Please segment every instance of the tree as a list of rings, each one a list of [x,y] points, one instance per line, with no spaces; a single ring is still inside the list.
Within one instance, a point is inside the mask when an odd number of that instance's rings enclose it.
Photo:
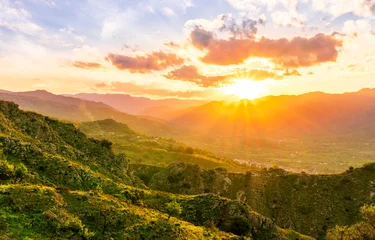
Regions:
[[[176,202],[176,200],[172,200],[174,201],[167,203],[166,208],[166,210],[168,214],[168,221],[172,215],[180,215],[182,212],[182,208],[179,203]]]
[[[194,149],[191,147],[187,147],[186,149],[186,153],[189,154],[193,154],[194,153]]]
[[[375,239],[375,205],[370,206],[364,205],[360,211],[364,220],[351,226],[346,226],[342,227],[337,225],[334,229],[329,230],[327,234],[327,240],[335,240],[337,239],[342,240],[346,240],[369,239]]]
[[[101,146],[108,149],[109,150],[111,150],[113,143],[105,139],[103,139],[100,143]]]

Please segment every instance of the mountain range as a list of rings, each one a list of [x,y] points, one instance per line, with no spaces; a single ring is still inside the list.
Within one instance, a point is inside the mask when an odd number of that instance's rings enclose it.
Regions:
[[[45,115],[78,123],[90,121],[102,120],[110,118],[119,122],[126,124],[137,132],[157,137],[172,138],[192,146],[205,149],[235,160],[242,164],[253,164],[269,167],[275,165],[294,171],[303,171],[321,173],[336,173],[344,170],[351,166],[358,167],[367,162],[375,159],[374,147],[375,125],[375,89],[363,89],[357,92],[338,94],[331,94],[316,92],[299,95],[269,96],[253,100],[244,100],[232,102],[214,101],[186,108],[181,107],[199,102],[182,100],[175,106],[176,100],[155,100],[125,96],[111,95],[80,94],[74,97],[56,95],[42,90],[27,92],[18,92],[0,91],[0,99],[16,102],[23,109],[37,112]],[[114,108],[121,105],[132,106],[150,116],[125,113]],[[143,107],[162,103],[174,103],[158,107],[152,107],[142,111]],[[80,96],[92,96],[96,101],[76,98]],[[109,105],[99,101],[104,97]],[[122,102],[129,98],[130,103]],[[113,102],[112,99],[121,99]]]
[[[65,95],[86,100],[104,103],[120,111],[132,114],[145,115],[149,115],[155,112],[166,112],[176,110],[183,109],[196,106],[201,105],[208,102],[207,100],[201,100],[179,99],[175,98],[163,99],[152,99],[144,97],[137,97],[125,94],[107,94],[85,93],[78,93],[80,94]]]

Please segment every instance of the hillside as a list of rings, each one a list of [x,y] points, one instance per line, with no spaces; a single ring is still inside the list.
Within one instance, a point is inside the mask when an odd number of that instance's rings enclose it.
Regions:
[[[256,211],[272,219],[280,226],[293,229],[300,232],[323,240],[327,231],[338,225],[342,226],[355,224],[361,220],[360,207],[369,204],[375,204],[375,163],[369,164],[357,169],[350,169],[342,174],[330,175],[314,175],[291,173],[278,168],[265,169],[258,171],[250,171],[245,174],[232,174],[223,169],[206,170],[196,165],[177,163],[164,168],[139,165],[129,165],[136,175],[143,180],[152,189],[181,194],[193,194],[212,193],[248,204]]]
[[[31,112],[21,111],[15,103],[0,101],[0,226],[2,238],[9,239],[312,239],[292,231],[279,228],[273,221],[254,212],[248,205],[212,194],[194,195],[177,195],[148,189],[141,180],[128,169],[129,159],[124,155],[115,155],[111,150],[111,143],[106,140],[89,139],[72,124],[63,122]]]
[[[137,163],[158,166],[166,166],[171,163],[181,162],[188,163],[198,164],[204,168],[211,169],[222,167],[234,172],[245,172],[251,169],[250,166],[243,165],[231,159],[222,157],[215,154],[199,148],[193,148],[169,138],[163,138],[150,136],[138,133],[132,130],[126,125],[109,119],[91,122],[85,122],[78,125],[79,129],[90,137],[97,139],[107,139],[114,143],[112,148],[115,153],[124,153],[130,158],[133,163]]]
[[[114,119],[117,121],[128,124],[133,129],[140,132],[153,135],[170,135],[174,130],[166,125],[162,121],[149,118],[132,115],[126,113],[120,112],[109,106],[99,102],[94,102],[71,97],[62,96],[53,94],[46,91],[38,90],[39,91],[23,92],[0,92],[0,100],[12,101],[18,104],[22,109],[37,112],[42,114],[48,116],[75,122],[79,122],[99,120],[110,118]]]
[[[157,109],[160,111],[172,111],[191,107],[201,105],[208,101],[202,100],[178,99],[179,98],[157,99],[151,99],[143,97],[137,97],[125,94],[106,94],[84,93],[78,93],[80,94],[66,95],[73,97],[96,102],[101,102],[110,106],[120,111],[133,114],[148,114],[155,111]]]

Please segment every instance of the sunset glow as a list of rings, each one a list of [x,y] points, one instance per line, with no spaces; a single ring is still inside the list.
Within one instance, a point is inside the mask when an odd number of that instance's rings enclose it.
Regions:
[[[209,0],[205,1],[189,0],[160,1],[154,0],[130,1],[109,0],[71,1],[49,0],[0,0],[0,82],[5,90],[24,91],[41,89],[57,93],[70,93],[87,92],[103,94],[108,93],[118,93],[155,98],[184,98],[214,100],[224,100],[231,94],[250,99],[265,95],[301,94],[313,91],[338,93],[375,87],[373,79],[375,56],[375,43],[375,1],[310,0],[304,1]],[[270,88],[261,82],[270,80],[281,82],[274,88]],[[242,81],[236,80],[232,87],[233,79],[250,79]]]
[[[252,100],[263,96],[267,94],[268,92],[263,82],[258,82],[247,79],[235,79],[232,84],[225,87],[221,90],[226,94],[228,94],[235,95],[242,99],[247,99]]]

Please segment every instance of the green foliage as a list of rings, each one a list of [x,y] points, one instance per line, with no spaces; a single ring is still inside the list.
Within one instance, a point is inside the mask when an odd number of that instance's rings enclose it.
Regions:
[[[344,240],[348,240],[371,239],[375,239],[375,205],[370,206],[365,206],[361,207],[361,213],[364,221],[355,224],[350,226],[338,226],[328,231],[327,240],[334,240],[339,239]]]
[[[6,161],[5,160],[1,160],[0,163],[0,179],[3,180],[11,179],[14,175],[14,166]]]
[[[230,222],[230,224],[228,227],[228,231],[241,236],[245,236],[249,234],[251,230],[251,224],[248,218],[246,218],[242,216],[236,216],[238,217],[234,217]]]
[[[110,150],[112,147],[113,143],[105,139],[103,139],[100,143],[101,146]]]
[[[168,239],[172,240],[176,239],[180,239],[181,231],[180,224],[176,223],[176,224],[171,223],[167,221],[161,219],[156,221],[151,221],[150,223],[143,225],[138,225],[133,228],[125,235],[127,240],[128,239],[132,239],[137,240],[135,239],[154,240],[161,240]]]
[[[168,221],[172,215],[175,216],[177,216],[181,214],[182,212],[182,208],[174,199],[174,201],[167,203],[165,208],[168,214]]]
[[[375,205],[370,206],[364,205],[366,206],[361,207],[361,213],[365,221],[374,227],[374,231],[375,229]]]

